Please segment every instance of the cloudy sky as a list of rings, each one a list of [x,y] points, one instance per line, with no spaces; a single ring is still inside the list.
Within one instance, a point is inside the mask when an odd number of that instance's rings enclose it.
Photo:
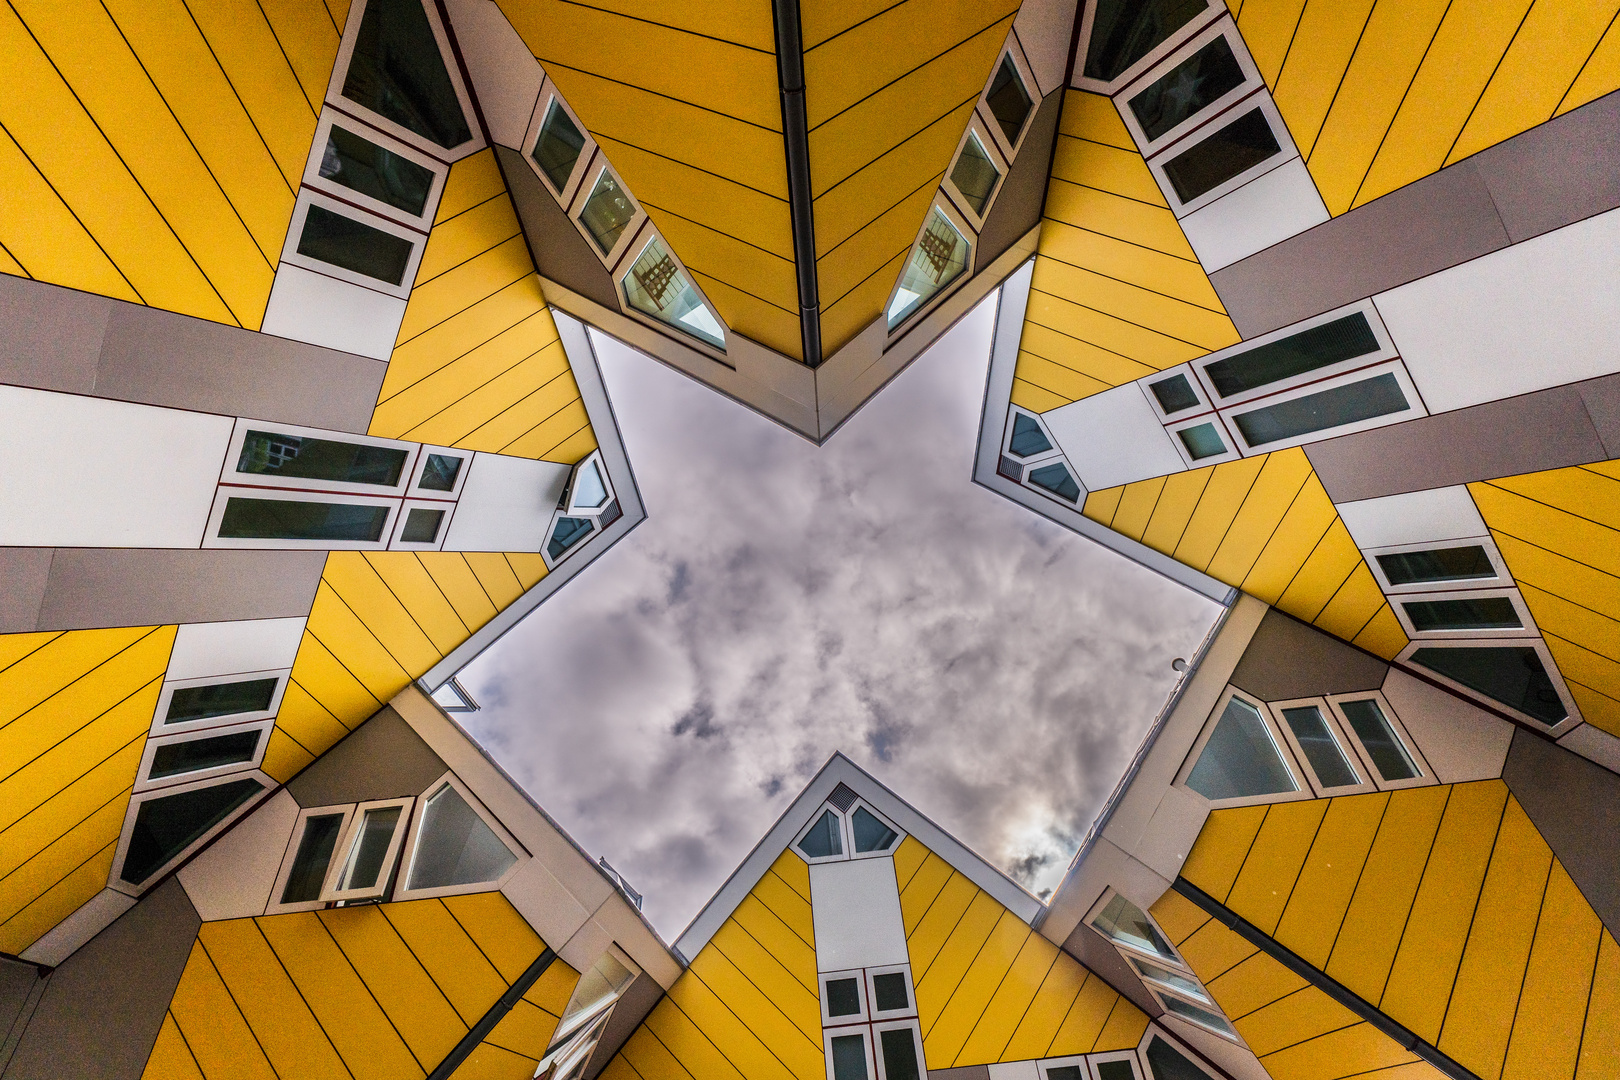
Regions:
[[[1054,885],[1173,683],[1172,658],[1189,655],[1219,613],[1216,605],[970,482],[994,313],[994,296],[894,381],[820,449],[703,386],[605,338],[596,338],[599,358],[649,519],[460,674],[484,710],[462,718],[498,759],[589,852],[606,856],[646,898],[646,915],[672,941],[831,753],[840,749],[941,825],[1036,891]]]

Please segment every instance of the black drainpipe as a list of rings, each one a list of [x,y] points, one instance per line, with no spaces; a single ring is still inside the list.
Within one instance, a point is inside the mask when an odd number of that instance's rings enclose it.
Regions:
[[[805,94],[802,34],[799,0],[772,0],[793,242],[800,304],[803,359],[806,365],[815,369],[822,361],[819,309]]]
[[[537,959],[532,963],[428,1076],[425,1080],[447,1080],[508,1013],[546,970],[556,958],[556,954],[547,946]]]

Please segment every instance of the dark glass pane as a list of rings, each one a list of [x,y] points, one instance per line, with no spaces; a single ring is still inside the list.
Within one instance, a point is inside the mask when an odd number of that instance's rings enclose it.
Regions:
[[[880,1011],[891,1011],[909,1008],[910,1002],[906,987],[905,979],[903,973],[886,973],[873,976],[876,1009]]]
[[[409,454],[406,450],[264,431],[248,430],[235,471],[245,474],[390,486],[397,484]]]
[[[1127,1061],[1098,1062],[1097,1070],[1100,1080],[1136,1080],[1135,1068]]]
[[[532,153],[533,158],[556,191],[560,193],[566,186],[584,146],[585,138],[559,103],[554,99],[551,104]]]
[[[806,855],[813,858],[827,857],[843,853],[838,818],[832,811],[827,810],[798,844],[799,849]]]
[[[579,216],[603,255],[611,253],[635,212],[634,205],[609,173],[604,169]]]
[[[172,693],[164,723],[174,723],[227,715],[269,710],[279,679],[273,677],[200,686],[178,688]]]
[[[861,853],[886,850],[897,840],[897,834],[874,815],[863,807],[857,809],[852,816],[852,829],[856,851]]]
[[[554,560],[590,533],[594,527],[590,519],[562,517],[558,520],[547,548],[548,555]]]
[[[143,801],[138,809],[120,878],[133,885],[141,885],[163,866],[265,787],[258,779],[239,779],[220,784]]]
[[[1402,604],[1416,631],[1495,629],[1509,629],[1522,628],[1522,622],[1508,597],[1481,597],[1483,598],[1409,601]]]
[[[1329,728],[1319,709],[1315,707],[1284,708],[1283,715],[1322,786],[1328,788],[1348,786],[1360,783],[1360,778],[1347,759],[1343,750]]]
[[[1081,1066],[1069,1065],[1045,1069],[1047,1080],[1088,1080]]]
[[[888,1080],[920,1080],[915,1038],[910,1028],[884,1030],[880,1034],[881,1046],[884,1059],[884,1074]]]
[[[996,119],[1009,144],[1015,144],[1032,107],[1032,100],[1020,77],[1010,56],[1004,56],[986,98],[992,114]]]
[[[1379,555],[1375,557],[1392,586],[1430,582],[1492,578],[1497,575],[1484,548],[1478,545]]]
[[[1000,177],[999,172],[975,137],[970,134],[965,143],[951,174],[951,180],[976,214],[982,214]]]
[[[1087,77],[1110,82],[1209,7],[1203,0],[1098,0],[1084,71]]]
[[[1227,448],[1212,422],[1180,430],[1177,434],[1192,458],[1196,460],[1225,453]]]
[[[399,823],[401,807],[393,806],[366,811],[358,841],[351,850],[348,864],[338,886],[339,890],[369,889],[377,885],[395,831]]]
[[[1252,448],[1406,410],[1410,407],[1394,374],[1384,374],[1373,378],[1302,396],[1235,416],[1234,421],[1240,432]]]
[[[1355,313],[1208,365],[1204,370],[1219,395],[1224,398],[1376,351],[1379,344],[1364,314]]]
[[[448,149],[469,141],[472,137],[421,0],[368,0],[343,89],[343,96]]]
[[[1297,786],[1281,757],[1259,712],[1250,704],[1234,696],[1229,702],[1187,780],[1188,786],[1211,800],[1278,794],[1297,790]]]
[[[317,815],[306,819],[305,828],[294,862],[280,899],[281,904],[314,901],[319,897],[343,820],[343,814]]]
[[[435,509],[411,508],[400,536],[401,541],[407,543],[431,543],[435,541],[444,517],[444,511]]]
[[[861,1035],[835,1036],[830,1040],[832,1051],[834,1080],[869,1080],[866,1062],[865,1040]]]
[[[1163,1039],[1155,1036],[1146,1051],[1146,1058],[1155,1080],[1209,1080],[1209,1076]]]
[[[369,277],[395,285],[401,284],[414,246],[409,240],[315,205],[310,205],[297,249],[300,254]]]
[[[1551,725],[1561,722],[1568,714],[1538,654],[1532,647],[1419,648],[1412,656],[1411,660],[1491,699]]]
[[[456,456],[429,454],[417,487],[424,490],[452,491],[464,459]]]
[[[1199,399],[1185,375],[1178,374],[1170,378],[1149,384],[1149,388],[1158,402],[1162,410],[1168,415],[1199,405]]]
[[[323,152],[319,175],[338,184],[388,204],[415,216],[422,215],[435,176],[432,171],[335,124],[329,130],[328,142]]]
[[[153,779],[168,777],[215,767],[251,761],[261,737],[260,731],[247,731],[163,745],[156,748],[149,777]]]
[[[376,541],[381,537],[389,515],[389,507],[232,497],[228,499],[218,535],[225,538],[325,541]]]
[[[1029,482],[1070,502],[1076,502],[1080,495],[1080,489],[1063,464],[1056,463],[1031,470],[1028,477]]]
[[[1052,445],[1044,434],[1038,422],[1026,414],[1016,413],[1014,421],[1013,434],[1009,444],[1012,453],[1021,457],[1027,457],[1052,450]]]
[[[1281,151],[1280,147],[1263,113],[1257,107],[1166,162],[1163,170],[1182,203],[1188,203]]]
[[[1390,782],[1413,778],[1419,775],[1417,768],[1375,700],[1368,699],[1356,701],[1342,701],[1340,705],[1353,730],[1383,779]]]
[[[1243,83],[1244,75],[1224,35],[1215,38],[1129,100],[1129,106],[1148,140],[1156,139]]]
[[[828,980],[825,984],[829,1017],[849,1016],[859,1014],[861,1010],[858,980],[854,978]]]

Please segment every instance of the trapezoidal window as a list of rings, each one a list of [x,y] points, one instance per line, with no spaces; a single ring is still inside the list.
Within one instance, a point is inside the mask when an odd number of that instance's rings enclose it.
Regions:
[[[1412,408],[1396,374],[1388,372],[1370,378],[1295,397],[1234,415],[1232,421],[1249,447],[1255,448],[1347,425],[1404,412]]]
[[[1010,148],[1015,146],[1033,107],[1033,99],[1026,88],[1010,55],[1004,54],[994,79],[986,96],[986,102]]]
[[[1157,139],[1245,82],[1245,75],[1225,36],[1216,37],[1130,99],[1128,105],[1149,143]]]
[[[555,562],[594,531],[595,525],[591,519],[562,516],[558,518],[554,526],[546,551],[548,557]]]
[[[827,809],[816,821],[799,841],[797,846],[802,853],[811,858],[826,858],[841,855],[843,851],[840,822],[836,812]]]
[[[406,238],[371,226],[318,205],[310,204],[297,247],[297,254],[370,278],[396,286],[402,285],[416,245]]]
[[[368,0],[342,90],[342,96],[448,150],[469,141],[472,136],[434,31],[420,0]]]
[[[1551,726],[1561,722],[1570,715],[1537,650],[1527,645],[1444,648],[1420,647],[1409,658],[1411,662],[1445,677],[1472,691]]]
[[[1415,631],[1421,633],[1460,631],[1522,629],[1524,625],[1511,599],[1506,596],[1479,596],[1473,597],[1401,601],[1401,606]]]
[[[1490,579],[1499,575],[1483,545],[1472,544],[1450,547],[1375,555],[1377,563],[1391,586],[1399,586]]]
[[[1187,786],[1212,801],[1282,794],[1298,791],[1298,786],[1260,710],[1254,705],[1234,695],[1230,697],[1185,781]]]
[[[155,746],[151,764],[145,775],[148,780],[166,779],[208,770],[222,770],[229,766],[252,763],[265,732],[263,726],[253,729],[230,732],[198,738],[179,737],[176,741]]]
[[[1015,412],[1012,435],[1009,444],[1009,451],[1020,458],[1027,458],[1051,451],[1053,447],[1038,421],[1023,412]]]
[[[627,302],[635,310],[718,349],[725,349],[725,331],[659,237],[653,236],[620,281]]]
[[[278,677],[250,679],[176,688],[172,693],[164,717],[164,724],[189,722],[244,713],[262,712],[269,709],[280,681]]]
[[[998,169],[976,135],[970,130],[951,173],[951,181],[975,214],[982,216],[1001,177]]]
[[[553,97],[531,155],[536,164],[559,196],[567,186],[586,142],[585,137],[557,99]]]
[[[898,833],[864,806],[858,806],[851,815],[851,829],[856,852],[861,853],[887,851],[893,846],[898,838]]]
[[[1028,483],[1071,503],[1075,503],[1080,499],[1081,489],[1065,465],[1059,461],[1051,464],[1031,469],[1026,478]]]
[[[966,270],[971,244],[937,205],[932,211],[925,229],[906,264],[898,287],[888,309],[887,320],[889,329],[893,330],[926,304],[943,289],[958,278]]]
[[[254,778],[244,778],[145,799],[139,802],[119,878],[130,885],[140,886],[244,804],[265,789],[265,782]]]
[[[1110,83],[1210,7],[1204,0],[1098,0],[1084,67],[1086,77]]]
[[[1165,162],[1163,170],[1177,196],[1184,205],[1281,152],[1281,147],[1262,110],[1257,107],[1245,113]]]
[[[610,255],[617,246],[622,235],[635,216],[635,205],[608,169],[604,168],[580,213],[580,220],[604,256]]]
[[[433,171],[335,123],[330,126],[318,171],[322,178],[389,205],[414,217],[420,217],[424,212],[435,178]]]
[[[1211,363],[1203,368],[1204,374],[1220,397],[1227,398],[1378,351],[1381,346],[1364,312],[1357,311],[1340,318]]]
[[[448,779],[424,801],[404,888],[410,892],[497,881],[517,860],[517,856]]]

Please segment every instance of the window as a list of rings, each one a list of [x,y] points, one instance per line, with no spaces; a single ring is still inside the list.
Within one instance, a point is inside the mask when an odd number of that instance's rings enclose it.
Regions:
[[[465,457],[433,453],[425,454],[425,461],[416,486],[420,490],[451,492],[456,491]]]
[[[834,811],[829,809],[819,816],[799,840],[797,846],[803,855],[811,859],[825,859],[843,855],[843,849],[839,815]]]
[[[1180,965],[1179,958],[1147,914],[1122,895],[1115,893],[1091,920],[1091,925],[1114,943],[1161,960]]]
[[[598,449],[576,464],[563,498],[563,511],[570,515],[600,515],[613,500],[613,492],[607,476],[606,466]]]
[[[1009,148],[1015,148],[1033,107],[1033,100],[1011,54],[1004,54],[985,96],[985,101]]]
[[[380,899],[388,889],[396,857],[404,835],[411,800],[393,800],[385,802],[360,804],[350,821],[348,830],[341,843],[342,858],[328,892],[329,898],[341,901]]]
[[[1382,345],[1362,310],[1203,365],[1201,369],[1218,396],[1225,399],[1381,351]]]
[[[1239,457],[1234,447],[1230,446],[1228,438],[1222,423],[1217,417],[1206,414],[1200,417],[1167,427],[1178,443],[1177,449],[1188,467],[1200,467]]]
[[[531,155],[537,166],[559,197],[564,193],[586,142],[585,136],[563,107],[559,98],[552,96]]]
[[[1358,742],[1381,787],[1410,786],[1407,782],[1423,779],[1424,775],[1391,718],[1393,714],[1375,697],[1342,697],[1333,699],[1333,703]]]
[[[969,130],[950,174],[950,181],[968,208],[981,220],[1001,177],[1000,170],[976,133]]]
[[[1250,449],[1266,447],[1277,449],[1309,441],[1329,431],[1344,434],[1425,414],[1414,402],[1418,400],[1405,370],[1398,361],[1378,374],[1341,376],[1292,393],[1264,399],[1266,403],[1224,414]]]
[[[851,1031],[837,1032],[828,1032],[826,1036],[826,1054],[830,1080],[873,1080],[875,1073],[867,1029],[862,1028]]]
[[[611,256],[636,213],[636,206],[609,170],[603,168],[578,217],[603,256]]]
[[[1399,605],[1414,633],[1420,634],[1447,631],[1467,631],[1523,629],[1524,624],[1512,599],[1504,594],[1400,601]]]
[[[829,1080],[924,1080],[923,1058],[909,964],[826,973],[821,975],[824,1042]]]
[[[1353,750],[1346,751],[1346,737],[1340,732],[1335,718],[1323,700],[1275,704],[1270,707],[1282,717],[1282,725],[1297,756],[1304,766],[1314,788],[1322,795],[1335,795],[1370,787],[1354,760],[1356,756]]]
[[[445,510],[416,507],[408,510],[398,538],[404,544],[432,544],[437,540],[445,515]]]
[[[824,1026],[867,1020],[865,980],[860,970],[850,972],[840,972],[822,976],[822,1009]]]
[[[436,896],[474,886],[482,888],[499,881],[519,860],[513,849],[516,843],[476,806],[476,801],[453,776],[447,775],[422,799],[405,858],[407,870],[401,892],[415,895],[431,889]]]
[[[410,456],[406,449],[370,444],[360,444],[250,428],[243,439],[236,467],[237,473],[284,478],[309,479],[395,487]]]
[[[874,1025],[873,1031],[877,1044],[878,1080],[921,1080],[923,1074],[920,1032],[916,1020]]]
[[[1229,1023],[1217,1013],[1189,1002],[1179,997],[1167,994],[1159,994],[1159,999],[1168,1012],[1206,1028],[1236,1039],[1236,1033]]]
[[[1430,547],[1376,554],[1375,561],[1384,585],[1393,588],[1498,579],[1504,575],[1483,543],[1468,543],[1454,546]]]
[[[1096,1057],[1093,1061],[1096,1080],[1139,1080],[1134,1054],[1117,1054],[1106,1057]]]
[[[879,857],[892,853],[899,845],[905,835],[895,824],[844,787],[848,795],[843,810],[838,807],[841,798],[833,798],[820,809],[792,844],[795,850],[810,863],[847,858]]]
[[[1237,1036],[1199,980],[1175,952],[1147,914],[1121,894],[1113,893],[1094,910],[1091,925],[1111,941],[1142,979],[1143,984],[1167,1011],[1234,1040]]]
[[[1148,147],[1185,128],[1189,120],[1211,108],[1230,103],[1237,96],[1258,84],[1258,74],[1248,62],[1246,55],[1240,60],[1226,34],[1231,24],[1223,23],[1200,35],[1190,44],[1193,51],[1127,99],[1128,116],[1142,137],[1142,144]]]
[[[556,520],[546,548],[547,560],[554,564],[594,530],[596,524],[589,518],[581,518],[561,516]]]
[[[141,790],[248,770],[259,764],[273,720],[259,720],[251,724],[210,728],[149,738],[145,746],[135,788]]]
[[[855,851],[859,853],[887,851],[894,845],[898,838],[897,833],[863,806],[857,806],[851,814],[850,821],[854,841]]]
[[[1030,469],[1027,479],[1029,483],[1072,503],[1077,503],[1081,495],[1081,489],[1062,462]]]
[[[1148,387],[1165,418],[1203,404],[1202,400],[1191,384],[1186,374],[1179,373],[1168,378],[1149,383]]]
[[[903,965],[898,967],[867,969],[866,976],[871,1004],[871,1013],[874,1019],[912,1014],[916,1011],[909,966]]]
[[[1188,1055],[1169,1041],[1163,1033],[1150,1028],[1142,1054],[1155,1080],[1210,1080],[1210,1074],[1193,1062]]]
[[[163,714],[163,724],[179,724],[242,714],[267,712],[271,710],[281,681],[277,675],[219,682],[207,682],[196,685],[177,685],[173,689]]]
[[[1181,783],[1212,801],[1221,802],[1234,800],[1267,801],[1269,797],[1297,793],[1299,788],[1263,706],[1245,699],[1228,689],[1214,724],[1209,724],[1191,756],[1193,763]]]
[[[246,776],[184,784],[133,795],[115,858],[116,875],[112,884],[121,890],[138,894],[200,843],[216,833],[246,805],[273,786],[271,779],[256,771]]]
[[[1161,168],[1181,203],[1187,205],[1281,153],[1281,147],[1262,108],[1256,107],[1243,113],[1162,164]]]
[[[966,229],[953,223],[942,205],[936,202],[923,231],[906,263],[898,285],[887,309],[888,326],[891,332],[924,307],[938,294],[964,273],[972,245],[965,235]]]
[[[382,539],[394,505],[382,502],[360,504],[302,500],[297,497],[267,494],[262,497],[227,497],[214,535],[221,539],[299,541],[313,545],[360,544],[376,543]]]
[[[1085,77],[1103,82],[1113,82],[1172,38],[1176,33],[1212,8],[1208,0],[1098,0],[1092,9],[1090,32],[1083,71]]]
[[[640,973],[631,959],[611,945],[593,966],[580,976],[535,1076],[550,1074],[556,1080],[577,1080],[584,1071],[619,998]]]
[[[1012,431],[1008,446],[1011,453],[1021,458],[1026,458],[1051,451],[1053,447],[1038,421],[1032,415],[1014,411]]]
[[[327,121],[326,138],[317,167],[318,177],[351,192],[417,219],[423,218],[438,177],[436,170],[339,123]]]
[[[461,102],[460,88],[452,81],[435,26],[430,22],[421,0],[368,0],[355,38],[341,92],[343,97],[436,146],[451,150],[473,139]]]
[[[347,808],[328,811],[304,811],[294,832],[296,843],[292,850],[291,861],[283,869],[273,892],[272,910],[295,910],[287,905],[312,905],[321,901],[331,859],[349,816]]]
[[[330,267],[336,267],[362,277],[409,289],[405,279],[419,245],[412,240],[392,231],[379,228],[343,213],[313,203],[307,207],[296,248],[297,254]]]
[[[1498,642],[1474,642],[1435,641],[1415,642],[1402,652],[1400,658],[1439,677],[1447,683],[1552,729],[1578,717],[1540,638]]]
[[[654,233],[621,278],[621,285],[626,301],[632,309],[722,351],[725,347],[725,330],[662,240]]]

